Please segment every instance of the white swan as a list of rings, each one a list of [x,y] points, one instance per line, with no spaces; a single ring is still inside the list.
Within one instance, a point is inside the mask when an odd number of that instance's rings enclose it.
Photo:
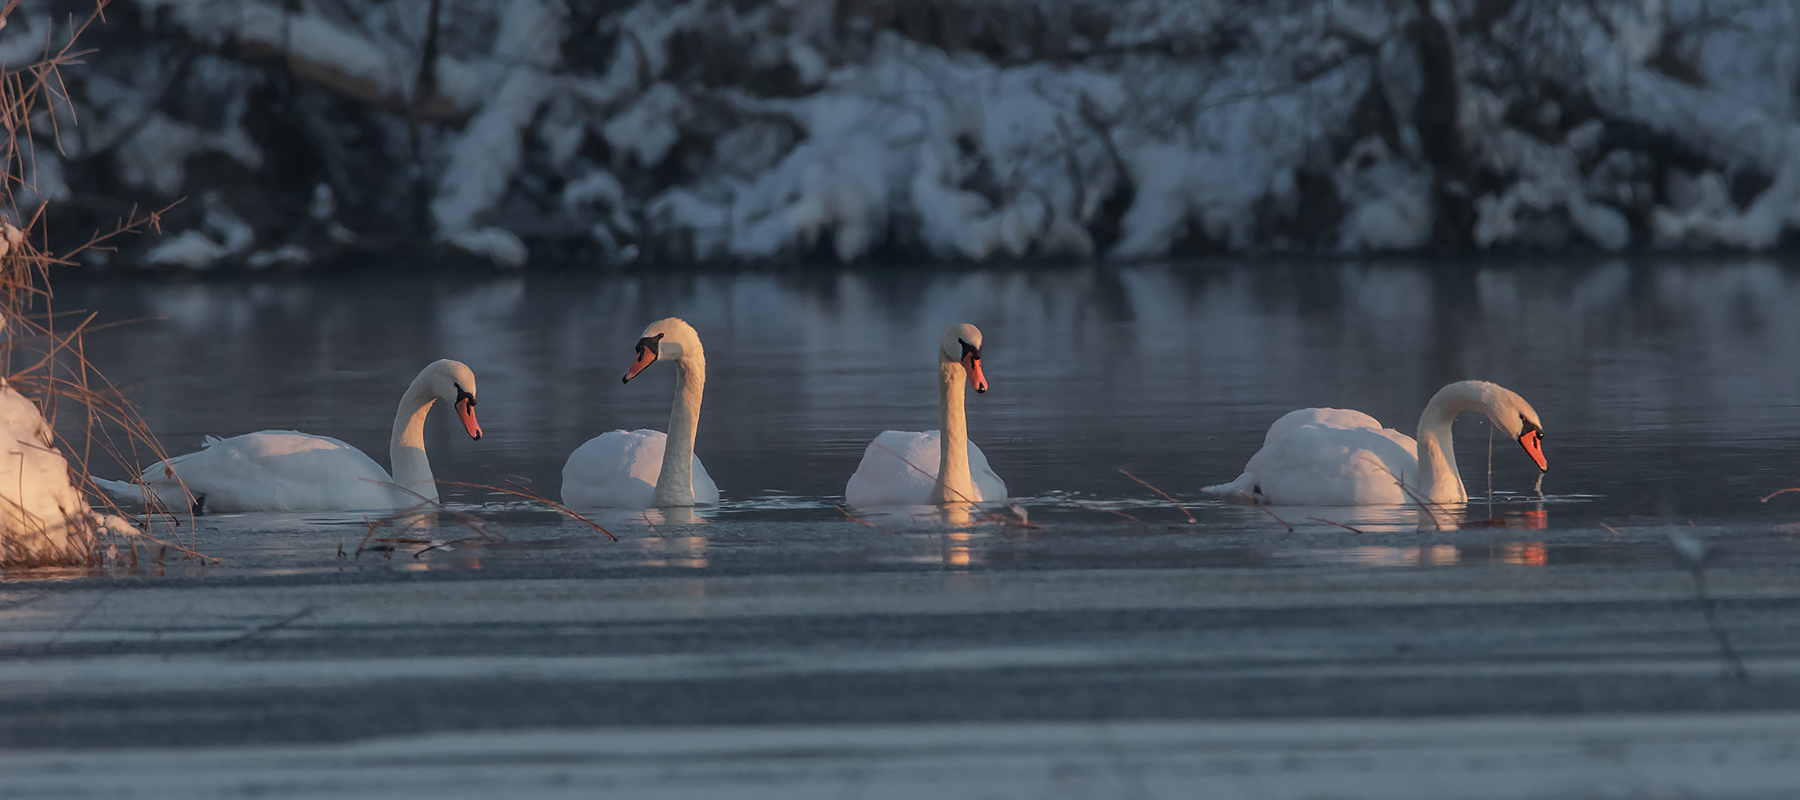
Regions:
[[[671,317],[657,322],[646,328],[636,347],[636,356],[622,382],[629,382],[652,363],[672,360],[676,366],[676,390],[668,427],[671,435],[652,430],[612,431],[590,440],[572,452],[563,469],[562,502],[569,507],[672,507],[719,503],[719,490],[693,451],[705,379],[705,354],[696,331],[683,320]],[[672,434],[674,447],[666,447]]]
[[[390,443],[391,475],[364,453],[339,439],[291,431],[269,430],[227,438],[207,437],[203,450],[151,464],[135,483],[94,478],[103,489],[124,499],[142,500],[147,489],[168,509],[190,508],[189,491],[195,511],[235,512],[256,511],[385,511],[411,508],[439,497],[424,446],[424,425],[433,403],[441,398],[455,410],[469,436],[476,441],[483,436],[475,412],[477,386],[472,371],[461,362],[446,359],[431,363],[418,374],[402,397],[393,424]],[[410,492],[396,490],[393,485],[406,487]]]
[[[993,501],[1007,498],[1006,484],[992,469],[980,448],[968,440],[964,404],[964,379],[982,394],[989,388],[980,365],[982,334],[974,325],[962,324],[950,327],[939,346],[939,372],[941,431],[912,432],[884,431],[867,447],[858,468],[846,484],[845,497],[849,504],[862,507]]]
[[[1503,387],[1484,381],[1463,381],[1446,385],[1433,396],[1420,417],[1417,441],[1395,430],[1383,428],[1373,417],[1353,410],[1310,408],[1288,413],[1274,423],[1266,434],[1264,445],[1249,461],[1242,475],[1230,483],[1204,487],[1201,491],[1260,504],[1326,506],[1401,504],[1415,501],[1401,489],[1396,476],[1426,502],[1437,504],[1464,503],[1468,498],[1454,459],[1451,423],[1461,411],[1483,411],[1501,431],[1518,441],[1542,472],[1547,472],[1547,462],[1541,448],[1543,430],[1538,414],[1521,396]]]

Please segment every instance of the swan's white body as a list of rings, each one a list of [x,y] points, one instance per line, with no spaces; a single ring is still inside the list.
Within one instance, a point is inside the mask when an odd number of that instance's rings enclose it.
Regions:
[[[564,467],[562,496],[564,505],[577,508],[599,507],[652,508],[656,484],[662,472],[667,434],[653,430],[619,431],[607,432],[585,443],[572,453]],[[717,504],[719,500],[718,488],[697,457],[691,457],[693,504]]]
[[[476,388],[473,373],[461,362],[442,360],[427,366],[412,383],[399,404],[390,441],[392,475],[360,450],[336,438],[291,431],[269,430],[227,438],[207,437],[202,450],[152,464],[135,483],[95,479],[106,491],[126,499],[143,499],[148,492],[167,509],[181,510],[194,506],[213,512],[281,511],[387,511],[410,508],[439,497],[424,448],[423,427],[433,403],[441,397],[454,407],[472,439],[482,437],[473,410]]]
[[[562,504],[572,507],[677,507],[719,503],[718,488],[693,452],[706,374],[704,351],[696,331],[682,319],[668,318],[649,325],[637,347],[637,356],[623,380],[627,382],[657,360],[672,361],[676,364],[676,389],[667,434],[648,430],[608,432],[587,442],[573,452],[563,468]]]
[[[980,364],[981,332],[972,325],[963,324],[950,327],[939,348],[940,430],[921,432],[885,431],[866,448],[862,460],[845,487],[845,498],[851,505],[864,507],[998,501],[1007,498],[1006,484],[990,467],[984,453],[968,439],[964,403],[964,383],[973,383],[980,394],[988,388]]]
[[[1339,506],[1401,504],[1420,501],[1437,504],[1467,503],[1467,493],[1455,463],[1450,424],[1461,411],[1481,411],[1523,446],[1542,470],[1547,468],[1540,449],[1542,425],[1535,410],[1514,392],[1485,381],[1463,381],[1445,386],[1430,400],[1419,421],[1419,440],[1385,427],[1362,411],[1325,408],[1302,409],[1286,414],[1270,427],[1261,450],[1251,457],[1242,474],[1230,483],[1204,487],[1203,491],[1239,501],[1273,505]]]

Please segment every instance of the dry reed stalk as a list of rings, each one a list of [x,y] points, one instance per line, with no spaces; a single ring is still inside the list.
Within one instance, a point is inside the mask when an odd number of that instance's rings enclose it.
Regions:
[[[1196,518],[1178,501],[1170,495],[1159,488],[1136,476],[1120,467],[1117,471],[1161,496],[1183,513],[1189,524],[1197,524]]]
[[[67,460],[70,483],[85,497],[98,499],[105,511],[128,516],[88,478],[95,447],[125,466],[143,462],[135,457],[140,447],[166,459],[166,454],[134,408],[86,357],[82,335],[91,330],[92,314],[86,315],[71,330],[59,331],[60,314],[53,309],[50,268],[75,264],[73,257],[88,249],[110,250],[113,238],[159,227],[163,210],[140,214],[136,206],[109,231],[95,231],[85,243],[58,256],[50,253],[44,204],[32,210],[28,221],[19,209],[20,190],[35,190],[27,176],[35,175],[36,147],[54,144],[60,149],[60,120],[54,111],[46,116],[51,125],[48,144],[33,139],[32,122],[46,106],[60,105],[73,116],[72,102],[58,70],[78,63],[93,50],[75,50],[75,43],[93,24],[102,21],[110,0],[97,0],[84,18],[71,17],[60,44],[47,33],[41,58],[32,64],[0,70],[0,125],[5,129],[0,156],[0,337],[0,372],[6,384],[37,404],[52,432],[52,446]],[[96,568],[115,558],[122,543],[134,564],[138,545],[155,544],[215,564],[196,550],[191,523],[187,543],[166,542],[149,534],[154,517],[146,517],[142,529],[127,533],[102,524],[97,516],[89,514],[62,523],[79,531],[80,552],[36,553],[30,565],[12,556],[12,548],[0,548],[0,566],[24,566],[53,563],[85,563]],[[73,440],[57,426],[59,400],[85,411],[78,440]],[[16,12],[20,0],[0,3],[0,19]],[[124,447],[114,440],[109,426],[123,431]],[[18,364],[20,354],[32,357],[28,363]]]
[[[441,484],[488,490],[531,501],[548,507],[567,517],[585,525],[605,535],[612,541],[618,541],[618,537],[608,530],[585,516],[522,486],[512,480],[508,480],[509,487],[451,481],[439,481]]]
[[[391,482],[361,479],[414,495],[421,503],[411,508],[399,510],[380,518],[364,517],[368,530],[355,552],[355,557],[359,557],[372,541],[377,545],[374,550],[391,554],[397,544],[424,544],[431,545],[413,555],[418,556],[428,551],[471,540],[486,541],[506,541],[504,532],[495,533],[488,529],[489,522],[474,515],[448,508],[436,499],[428,498],[413,490]],[[439,542],[429,539],[423,540],[400,536],[378,537],[374,536],[380,528],[404,520],[417,518],[420,514],[420,508],[427,505],[442,513],[448,514],[459,523],[473,531],[475,536]],[[341,543],[338,554],[342,555]]]
[[[1251,505],[1261,510],[1266,514],[1284,527],[1289,534],[1295,532],[1295,528],[1277,515],[1264,504],[1252,501]]]
[[[1784,494],[1796,492],[1800,492],[1800,487],[1793,487],[1776,491],[1759,499],[1761,503],[1766,503],[1775,497]]]

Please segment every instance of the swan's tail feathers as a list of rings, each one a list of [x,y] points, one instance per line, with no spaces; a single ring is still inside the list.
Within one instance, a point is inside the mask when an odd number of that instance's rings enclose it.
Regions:
[[[1205,486],[1199,490],[1203,493],[1217,496],[1228,502],[1250,504],[1257,503],[1255,495],[1260,493],[1255,476],[1250,473],[1245,472],[1232,482],[1221,484]]]
[[[1227,483],[1205,486],[1199,490],[1203,493],[1221,496],[1247,490],[1253,478],[1249,473],[1244,473],[1235,480]]]
[[[89,476],[95,485],[107,493],[120,500],[131,501],[143,501],[146,496],[144,487],[136,483],[106,479],[95,476]]]

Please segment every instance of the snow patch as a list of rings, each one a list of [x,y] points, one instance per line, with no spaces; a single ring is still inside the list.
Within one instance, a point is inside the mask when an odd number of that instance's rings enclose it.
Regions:
[[[128,532],[136,532],[123,520],[94,513],[80,493],[70,482],[68,462],[55,447],[52,430],[35,404],[9,386],[0,383],[0,564],[79,563],[91,547],[95,530],[116,524]]]
[[[619,154],[634,156],[638,164],[645,167],[654,167],[661,163],[679,139],[682,125],[686,123],[691,113],[688,103],[674,87],[666,83],[656,83],[624,112],[608,121],[602,128],[603,137]]]
[[[542,70],[551,69],[565,34],[562,8],[537,0],[511,0],[495,48],[495,59],[516,63],[486,106],[476,115],[451,147],[449,164],[431,209],[440,239],[464,250],[485,256],[501,266],[518,267],[524,264],[528,250],[516,235],[502,228],[477,226],[477,218],[502,198],[520,166],[524,131],[555,84]]]

